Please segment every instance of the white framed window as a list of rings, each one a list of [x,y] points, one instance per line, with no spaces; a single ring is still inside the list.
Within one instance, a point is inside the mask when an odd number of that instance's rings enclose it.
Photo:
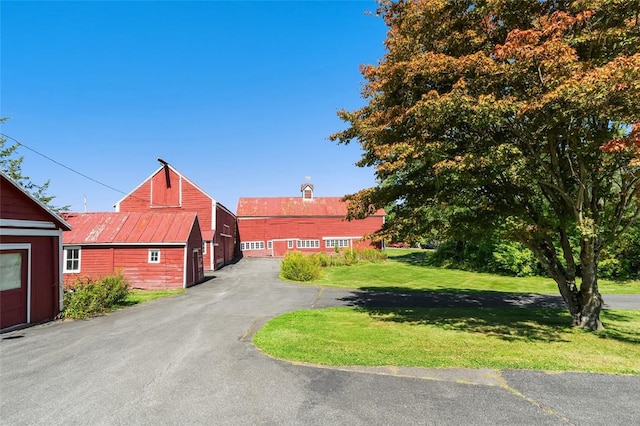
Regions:
[[[293,249],[294,247],[294,241],[292,240],[288,240],[287,243],[288,249]]]
[[[207,252],[207,247],[208,243],[205,241],[203,241],[202,246],[202,254],[206,254]]]
[[[268,241],[267,244],[267,248],[269,249],[273,249],[273,243],[272,241]]]
[[[80,247],[68,247],[64,249],[64,265],[63,272],[74,273],[80,272],[80,264],[81,258],[80,251]]]
[[[160,250],[156,249],[150,249],[148,253],[148,263],[160,263]]]
[[[333,248],[337,246],[341,248],[349,247],[349,239],[326,239],[325,242],[325,247],[328,248]]]
[[[298,240],[297,243],[297,247],[298,249],[305,248],[319,248],[319,240]]]
[[[22,253],[0,253],[0,291],[22,288]]]
[[[260,250],[264,249],[265,245],[264,246],[264,241],[253,241],[249,242],[241,242],[241,249],[242,251],[255,250]]]

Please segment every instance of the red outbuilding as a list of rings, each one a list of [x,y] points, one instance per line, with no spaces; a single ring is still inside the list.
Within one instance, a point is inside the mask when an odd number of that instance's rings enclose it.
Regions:
[[[62,233],[71,229],[68,223],[6,176],[0,172],[0,329],[7,330],[23,324],[37,323],[54,319],[63,308],[62,293]]]
[[[202,254],[202,236],[196,212],[163,212],[99,213],[71,213],[64,216],[74,229],[63,234],[64,261],[63,266],[64,282],[67,286],[79,279],[89,278],[98,279],[121,271],[133,288],[148,289],[164,289],[185,288],[200,282],[204,277]]]
[[[357,247],[378,247],[371,239],[366,239],[367,235],[371,234],[383,227],[385,212],[381,210],[363,220],[346,221],[347,203],[340,197],[315,197],[313,184],[302,184],[300,197],[267,197],[254,198],[244,197],[239,199],[237,211],[239,236],[243,256],[255,257],[274,256],[279,257],[292,250],[307,252],[333,251],[336,246],[340,248]]]
[[[191,211],[197,213],[202,231],[203,241],[203,258],[205,270],[212,270],[217,269],[231,262],[239,252],[236,245],[236,216],[224,206],[162,159],[157,160],[163,165],[125,197],[116,203],[115,207],[117,212],[134,212]]]

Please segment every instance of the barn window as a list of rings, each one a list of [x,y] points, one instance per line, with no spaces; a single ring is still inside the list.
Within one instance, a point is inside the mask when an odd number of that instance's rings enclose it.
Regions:
[[[203,241],[202,246],[202,254],[206,254],[207,252],[207,242],[205,241]]]
[[[264,246],[264,241],[253,241],[251,242],[242,242],[241,245],[241,249],[242,251],[255,250],[260,250],[264,249],[265,245]]]
[[[342,248],[349,247],[349,239],[327,239],[326,241],[325,239],[326,248],[333,248],[337,246],[337,247]]]
[[[319,240],[298,240],[297,243],[297,247],[298,249],[305,248],[319,248]]]
[[[294,248],[294,244],[293,240],[288,240],[287,245],[288,245],[288,249],[292,249]]]
[[[268,241],[267,246],[268,249],[273,249],[273,243],[272,241]]]
[[[64,249],[64,272],[75,273],[80,271],[80,247],[70,247]]]
[[[22,282],[22,255],[19,253],[2,253],[0,256],[0,289],[1,291],[21,288]]]
[[[155,249],[151,249],[150,251],[149,249],[148,262],[151,263],[160,263],[160,250]]]

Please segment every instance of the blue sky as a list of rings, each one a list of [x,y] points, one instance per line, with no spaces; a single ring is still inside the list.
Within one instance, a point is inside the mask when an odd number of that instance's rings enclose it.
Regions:
[[[1,4],[1,35],[0,115],[11,119],[3,125],[1,131],[41,153],[104,184],[128,194],[161,165],[155,159],[160,156],[234,212],[241,196],[299,196],[299,186],[309,175],[318,196],[340,196],[374,184],[373,170],[355,167],[361,153],[359,144],[337,145],[326,138],[347,126],[335,115],[339,109],[353,109],[365,104],[359,93],[363,82],[358,66],[376,62],[383,56],[386,28],[382,19],[365,13],[376,9],[375,1],[114,1],[40,2],[3,0]],[[88,180],[22,147],[23,170],[36,184],[51,180],[49,195],[56,195],[55,205],[71,205],[72,211],[82,211],[85,195],[89,211],[113,211],[113,204],[125,195]]]

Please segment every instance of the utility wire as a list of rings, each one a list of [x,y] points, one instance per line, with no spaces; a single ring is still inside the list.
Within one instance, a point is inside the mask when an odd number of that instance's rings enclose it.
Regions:
[[[13,141],[19,145],[60,166],[87,179],[114,191],[127,195],[128,194],[107,184],[101,182],[67,166],[28,146],[14,138],[3,133],[0,133],[2,137],[9,139]]]
[[[66,165],[61,163],[38,151],[28,146],[16,139],[10,136],[0,132],[0,136],[1,136],[14,142],[19,146],[21,146],[50,161],[68,170],[89,180],[107,188],[114,191],[131,197],[146,202],[151,202],[151,200],[139,197],[125,192],[95,179]],[[161,206],[164,207],[171,207],[169,206]]]

